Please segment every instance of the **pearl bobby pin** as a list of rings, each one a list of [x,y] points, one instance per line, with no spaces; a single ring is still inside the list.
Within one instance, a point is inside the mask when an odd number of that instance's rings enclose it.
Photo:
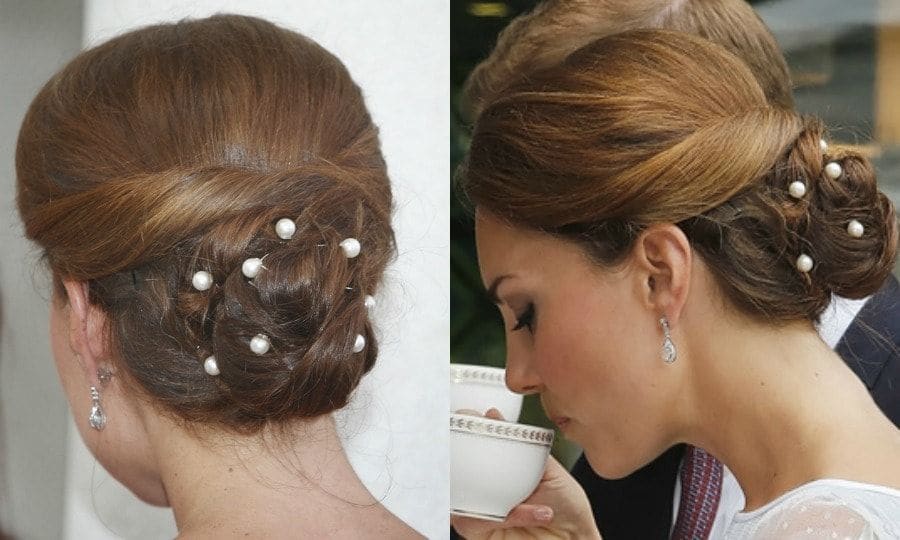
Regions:
[[[796,199],[802,199],[806,192],[806,185],[801,181],[793,181],[789,186],[789,192],[792,197]]]
[[[831,162],[826,165],[824,170],[827,177],[834,180],[840,177],[842,173],[842,168],[840,164],[836,162]]]
[[[214,356],[210,356],[205,359],[204,364],[204,368],[207,374],[214,376],[218,376],[220,373],[216,360]]]
[[[356,334],[355,341],[352,349],[354,353],[358,353],[362,351],[365,347],[366,343],[365,337],[360,334]]]
[[[850,236],[854,238],[861,238],[864,233],[864,227],[859,221],[854,219],[849,222],[847,226],[847,231]]]
[[[294,221],[288,218],[281,218],[276,222],[275,229],[276,235],[283,240],[288,240],[292,238],[296,231],[296,225]]]
[[[257,334],[251,339],[250,344],[250,348],[255,354],[260,355],[264,355],[269,351],[271,344],[269,339],[267,335],[261,334]]]
[[[358,256],[361,251],[361,244],[357,239],[353,238],[347,238],[340,242],[340,247],[342,248],[344,255],[348,258],[354,258]]]
[[[192,284],[195,289],[201,291],[205,291],[211,288],[213,281],[212,275],[209,272],[201,270],[194,273],[192,277]]]
[[[242,264],[242,272],[244,276],[251,279],[255,278],[259,273],[261,268],[263,268],[261,258],[247,258]]]

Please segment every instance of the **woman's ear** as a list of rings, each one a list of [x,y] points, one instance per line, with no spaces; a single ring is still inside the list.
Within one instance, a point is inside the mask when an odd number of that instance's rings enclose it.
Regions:
[[[105,328],[106,322],[105,314],[98,308],[89,302],[88,283],[64,278],[62,282],[68,298],[68,315],[67,313],[70,346],[80,360],[80,364],[85,373],[86,380],[93,386],[99,386],[98,369],[101,360],[106,354]]]
[[[640,234],[635,243],[632,253],[632,261],[638,271],[639,291],[643,303],[658,316],[665,316],[673,327],[677,324],[686,301],[690,287],[692,260],[692,252],[689,241],[681,229],[671,224],[651,225]]]

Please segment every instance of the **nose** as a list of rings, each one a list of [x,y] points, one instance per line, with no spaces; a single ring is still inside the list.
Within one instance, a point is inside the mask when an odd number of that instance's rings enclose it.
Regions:
[[[519,394],[528,395],[538,393],[542,391],[542,382],[537,374],[531,365],[530,359],[521,354],[514,354],[508,349],[505,375],[507,387],[514,392]]]

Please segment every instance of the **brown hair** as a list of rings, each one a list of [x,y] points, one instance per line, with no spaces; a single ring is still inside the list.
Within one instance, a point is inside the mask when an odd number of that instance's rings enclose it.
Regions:
[[[738,58],[711,42],[682,33],[642,29],[597,39],[559,64],[510,86],[491,103],[476,123],[469,155],[460,170],[460,186],[473,204],[514,223],[577,242],[600,264],[613,265],[625,258],[639,232],[653,223],[678,223],[733,305],[744,313],[770,321],[817,319],[834,294],[856,299],[876,291],[890,272],[896,252],[897,227],[893,204],[877,188],[871,164],[857,153],[823,153],[819,144],[825,128],[817,121],[769,104],[752,74]],[[807,185],[807,195],[799,201],[789,196],[788,185],[798,179]],[[808,274],[796,270],[796,261],[801,252],[810,255],[816,264]],[[844,173],[833,181],[823,171],[829,161],[839,161]],[[846,225],[855,218],[866,227],[860,239],[849,236]]]
[[[49,81],[32,102],[20,130],[16,158],[18,205],[27,236],[42,247],[59,289],[61,277],[88,282],[90,301],[107,313],[109,341],[127,378],[168,411],[190,421],[217,423],[244,432],[255,432],[267,422],[322,415],[345,405],[352,390],[375,362],[378,348],[364,307],[365,294],[373,294],[395,250],[391,219],[392,195],[376,131],[359,90],[340,60],[308,38],[252,16],[218,15],[209,18],[150,26],[120,36],[80,54]],[[289,241],[275,235],[274,222],[286,217],[296,221],[297,232]],[[264,256],[262,273],[250,281],[241,272],[243,260]],[[206,292],[192,288],[192,275],[201,269],[210,272],[216,284]],[[339,244],[346,237],[358,238],[363,248],[358,258],[346,259]],[[268,335],[272,349],[262,356],[251,352],[248,343],[255,334]],[[215,355],[221,375],[207,376],[202,365],[208,355]],[[357,333],[367,340],[362,353],[352,353]]]
[[[612,0],[548,0],[538,5],[532,12],[513,19],[501,33],[491,54],[474,69],[466,81],[463,92],[463,109],[473,120],[503,89],[511,80],[559,63],[569,54],[600,37],[633,29],[668,29],[697,35],[718,43],[742,59],[749,67],[770,102],[788,108],[793,107],[789,69],[774,37],[746,0],[633,0],[628,2]]]

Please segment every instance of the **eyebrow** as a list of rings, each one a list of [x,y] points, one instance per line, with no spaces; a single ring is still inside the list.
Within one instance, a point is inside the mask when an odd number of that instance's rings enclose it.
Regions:
[[[493,280],[486,293],[490,301],[495,304],[498,305],[502,303],[497,295],[497,289],[502,282],[507,278],[511,277],[511,275],[507,274],[499,276]]]

